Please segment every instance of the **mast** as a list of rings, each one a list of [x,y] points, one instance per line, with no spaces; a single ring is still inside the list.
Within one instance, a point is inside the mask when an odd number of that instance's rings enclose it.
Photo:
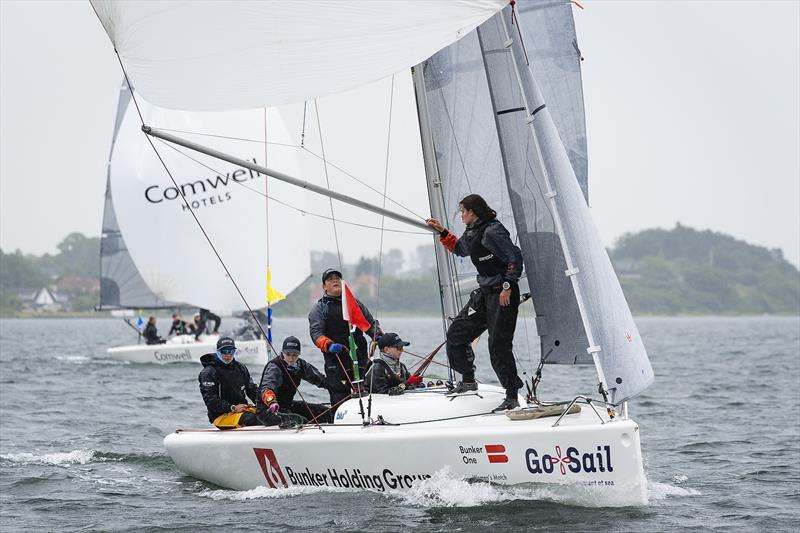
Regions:
[[[435,152],[433,137],[431,133],[427,101],[425,95],[424,66],[422,63],[412,68],[412,77],[414,85],[419,122],[421,140],[430,208],[432,216],[443,222],[447,221],[447,216]],[[457,280],[451,254],[443,247],[435,245],[439,288],[443,310],[443,327],[447,330],[447,318],[456,316],[459,310],[457,295]]]

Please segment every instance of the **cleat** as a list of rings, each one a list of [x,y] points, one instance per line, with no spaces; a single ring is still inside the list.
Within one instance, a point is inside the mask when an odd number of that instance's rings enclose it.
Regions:
[[[519,403],[517,399],[512,399],[506,398],[499,406],[492,410],[493,413],[514,409],[519,407]]]

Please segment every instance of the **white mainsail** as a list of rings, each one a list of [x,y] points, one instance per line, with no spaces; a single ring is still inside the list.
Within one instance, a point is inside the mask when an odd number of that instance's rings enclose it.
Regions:
[[[482,22],[501,6],[488,2],[404,2],[375,4],[336,2],[336,15],[326,9],[326,2],[297,4],[317,6],[307,19],[286,10],[284,2],[269,2],[249,10],[248,4],[217,9],[212,3],[197,9],[182,3],[97,2],[92,2],[136,87],[158,103],[172,108],[229,109],[275,104],[335,92],[398,71],[463,36],[470,24],[479,28],[469,38],[480,45],[480,55],[460,68],[485,72],[482,79],[489,91],[495,130],[479,130],[492,139],[478,143],[494,145],[496,137],[507,190],[495,188],[504,218],[514,218],[530,279],[545,264],[550,278],[557,276],[546,317],[552,326],[563,318],[570,319],[570,329],[547,331],[548,341],[563,350],[563,362],[596,362],[600,379],[615,405],[638,394],[653,381],[652,368],[609,260],[591,218],[585,198],[585,159],[581,106],[578,120],[570,122],[568,113],[557,119],[564,131],[559,131],[533,78],[563,69],[535,63],[529,69],[515,31],[509,32],[510,7]],[[535,17],[536,8],[562,11],[550,21],[572,31],[571,18],[562,16],[570,4],[564,0],[519,3],[526,17]],[[546,40],[532,48],[532,53],[564,55],[564,49],[548,48]],[[581,91],[571,89],[556,109],[581,101]],[[439,22],[434,15],[442,5],[450,22]],[[476,164],[498,163],[498,151]],[[477,172],[482,178],[500,180],[501,174]],[[144,116],[144,121],[159,129],[158,117]],[[190,29],[174,34],[165,29],[180,25]],[[539,279],[531,283],[536,306]],[[255,135],[244,126],[235,136]],[[573,166],[578,166],[583,189],[579,186]],[[564,263],[571,283],[559,274]],[[413,43],[417,31],[426,36]],[[214,35],[203,41],[212,25]],[[232,40],[222,43],[218,34]],[[239,33],[223,31],[235,27]],[[305,49],[302,59],[295,54]],[[234,245],[226,251],[237,253]],[[174,129],[196,130],[188,126]],[[170,277],[165,284],[177,283]]]
[[[193,152],[189,157],[163,145],[159,151],[176,182],[175,186],[141,130],[141,123],[135,105],[129,104],[120,125],[110,164],[109,190],[113,192],[113,210],[118,228],[137,271],[159,302],[174,302],[226,312],[245,309],[245,305],[181,197],[185,196],[251,308],[264,308],[267,304],[267,269],[269,264],[272,288],[284,294],[291,292],[310,275],[310,256],[306,223],[302,213],[284,204],[302,207],[305,201],[303,191],[281,183],[269,183],[269,195],[279,198],[285,203],[266,202],[265,176]],[[249,160],[265,163],[264,134],[270,143],[290,142],[278,109],[223,112],[184,112],[155,107],[138,97],[137,101],[146,122],[163,128],[183,131],[186,136]],[[298,165],[296,154],[287,148],[270,144],[266,154],[270,164],[296,172]],[[135,306],[138,302],[127,302],[122,299],[116,306]]]
[[[189,2],[173,0],[146,2],[130,0],[90,0],[93,7],[122,60],[136,90],[153,104],[174,109],[196,110],[247,109],[300,101],[353,88],[385,77],[416,64],[463,36],[507,4],[508,0],[405,0],[401,2],[366,2],[362,0],[342,0]]]

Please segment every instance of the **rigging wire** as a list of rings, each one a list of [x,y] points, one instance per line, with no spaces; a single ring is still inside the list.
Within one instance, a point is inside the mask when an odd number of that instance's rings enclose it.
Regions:
[[[220,175],[224,173],[206,164],[201,161],[162,139],[155,138],[159,142],[190,160],[207,169]],[[327,220],[333,220],[331,217],[296,207],[273,196],[269,196],[270,200],[305,215],[313,216],[319,218]],[[336,220],[343,224],[350,225],[367,229],[379,230],[380,228],[366,224],[340,219]],[[428,235],[428,232],[407,230],[391,229],[388,228],[383,231],[403,234]],[[243,183],[234,180],[233,183],[255,194],[265,196],[265,193],[250,187]]]
[[[328,169],[328,164],[325,155],[324,143],[323,138],[317,100],[314,99],[315,112],[317,120],[317,124],[324,171],[327,186],[330,190],[330,183]],[[331,219],[333,223],[333,227],[339,267],[339,271],[341,272],[343,266],[336,222],[332,200],[329,196],[329,202],[331,214]]]
[[[386,150],[382,207],[385,209],[386,205],[386,194],[388,186],[388,180],[390,153],[393,109],[394,89],[395,76],[392,75],[391,80],[389,102],[389,111],[387,133]],[[377,293],[376,298],[376,312],[375,317],[377,322],[380,312],[380,305],[382,270],[384,232],[385,224],[385,215],[381,215],[381,226],[378,259]],[[374,372],[370,373],[370,381],[368,407],[368,419],[371,415],[372,393],[373,386]],[[373,342],[377,341],[377,328],[373,328]]]
[[[264,178],[264,187],[265,222],[266,228],[265,227],[266,268],[266,294],[267,307],[267,340],[271,345],[272,341],[272,329],[270,293],[271,287],[270,254],[270,242],[269,237],[270,233],[269,210],[269,179]],[[269,167],[268,162],[267,109],[263,107],[264,154],[264,166]]]
[[[192,131],[163,128],[158,128],[162,131],[215,138],[238,141],[263,144],[264,141],[246,138],[196,132]],[[332,162],[327,161],[328,166],[333,168],[376,194],[381,195],[379,190]],[[323,160],[323,157],[319,154],[302,145],[271,141],[266,144],[299,149],[313,157]],[[405,205],[387,196],[388,201],[423,221],[427,218],[421,215]],[[301,135],[305,135],[304,131]]]
[[[184,204],[189,211],[229,279],[254,321],[258,326],[262,334],[266,337],[266,334],[263,329],[254,312],[216,248],[185,195],[181,194]],[[126,70],[117,51],[115,50],[116,55],[124,76],[142,126],[146,125],[131,83]],[[148,142],[174,186],[179,190],[178,184],[149,135],[143,133]],[[309,405],[299,388],[295,385],[295,392],[299,394],[304,404]],[[278,356],[271,342],[266,342],[268,349]],[[291,377],[285,365],[281,365],[287,375],[291,382]],[[317,427],[324,432],[324,431],[314,417]]]

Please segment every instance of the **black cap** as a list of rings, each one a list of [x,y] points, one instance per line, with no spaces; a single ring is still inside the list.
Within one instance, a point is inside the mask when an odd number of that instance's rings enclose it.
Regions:
[[[405,346],[409,346],[411,342],[406,342],[401,339],[397,333],[393,333],[389,332],[391,333],[386,333],[378,339],[378,345],[380,349],[383,349],[391,346],[396,347]]]
[[[301,346],[300,342],[297,338],[293,336],[289,336],[283,341],[282,352],[301,354]]]
[[[219,351],[225,348],[231,348],[235,349],[236,347],[234,340],[230,337],[221,337],[217,342],[216,347],[218,351]]]
[[[334,275],[334,274],[339,276],[339,279],[343,277],[341,273],[338,270],[331,268],[325,270],[322,274],[322,282],[324,283],[330,276]]]

